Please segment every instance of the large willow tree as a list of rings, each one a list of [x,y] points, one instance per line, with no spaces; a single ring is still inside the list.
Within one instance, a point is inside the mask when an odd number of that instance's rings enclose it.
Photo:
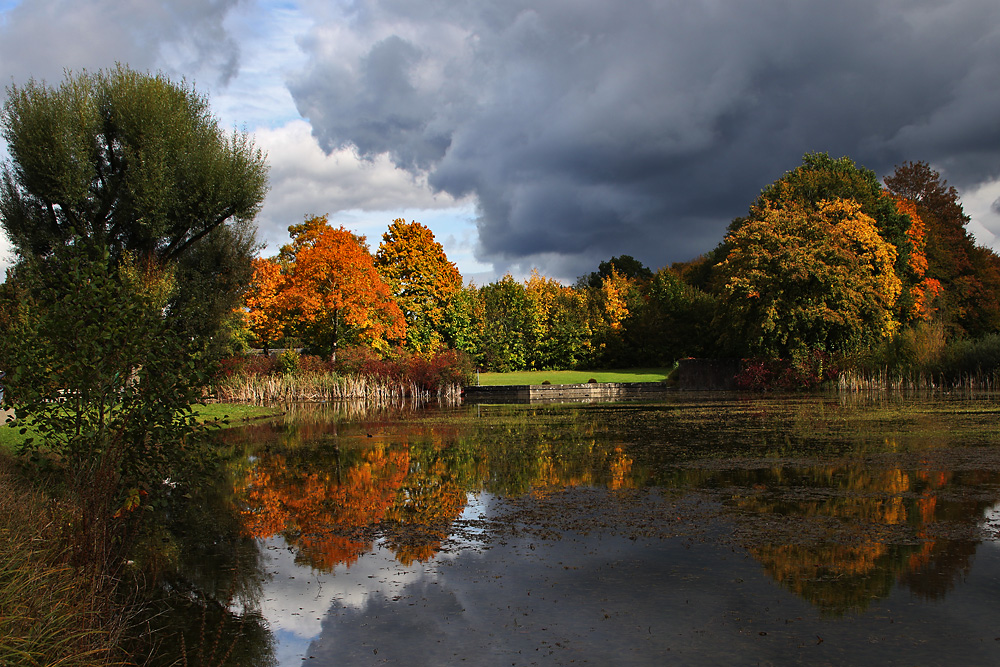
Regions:
[[[110,249],[117,257],[127,250],[162,261],[177,260],[221,226],[251,220],[258,211],[267,189],[267,171],[264,156],[244,132],[225,133],[210,112],[207,99],[189,87],[158,75],[148,75],[122,67],[109,71],[68,76],[58,88],[36,81],[10,86],[0,121],[11,159],[3,168],[0,210],[3,225],[19,256],[44,256],[76,237],[89,239]]]
[[[245,132],[224,132],[210,111],[208,99],[187,85],[120,66],[112,70],[67,76],[57,88],[35,80],[9,87],[0,119],[0,127],[11,157],[0,173],[0,223],[13,245],[17,260],[22,264],[50,257],[58,246],[82,242],[107,250],[113,264],[128,256],[176,271],[178,287],[170,303],[176,316],[184,320],[192,335],[207,339],[218,336],[221,323],[239,303],[240,292],[249,280],[255,241],[252,223],[268,189],[265,157]]]
[[[10,158],[0,169],[0,223],[13,245],[16,263],[4,289],[6,300],[1,355],[18,418],[30,421],[42,436],[31,444],[56,450],[75,475],[93,521],[82,525],[100,525],[126,497],[134,501],[161,488],[168,458],[180,450],[179,439],[190,426],[190,403],[199,397],[210,347],[237,306],[251,272],[250,260],[255,243],[252,223],[268,188],[265,158],[246,133],[223,131],[210,112],[207,99],[186,85],[119,66],[113,70],[67,76],[57,88],[35,80],[9,87],[0,118],[0,133],[7,142]]]

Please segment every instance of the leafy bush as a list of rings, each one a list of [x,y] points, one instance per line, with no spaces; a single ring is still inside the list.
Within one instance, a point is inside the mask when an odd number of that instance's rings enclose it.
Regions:
[[[991,375],[1000,371],[1000,334],[992,334],[973,340],[965,339],[954,342],[944,349],[940,365],[941,373],[953,380],[958,380],[969,377]]]
[[[839,367],[833,361],[829,354],[821,350],[813,349],[803,355],[787,359],[752,358],[744,360],[740,372],[734,377],[737,388],[756,391],[779,390],[798,390],[815,388],[825,382],[836,380],[839,374]]]
[[[298,372],[300,367],[300,354],[294,350],[288,350],[284,350],[281,354],[277,356],[276,362],[277,370],[283,374],[294,374]]]

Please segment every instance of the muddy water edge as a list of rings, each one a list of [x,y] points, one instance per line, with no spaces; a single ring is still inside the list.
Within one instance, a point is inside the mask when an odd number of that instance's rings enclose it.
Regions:
[[[903,664],[1000,664],[1000,404],[994,394],[743,395],[690,392],[651,402],[370,409],[344,405],[289,406],[283,418],[219,433],[218,446],[226,455],[212,484],[177,491],[185,499],[164,517],[146,566],[156,570],[159,592],[154,632],[165,664],[179,657],[191,664],[282,665],[419,664]]]

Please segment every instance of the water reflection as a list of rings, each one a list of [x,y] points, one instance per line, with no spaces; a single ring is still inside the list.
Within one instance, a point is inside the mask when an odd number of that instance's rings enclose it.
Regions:
[[[866,618],[876,618],[904,590],[917,601],[952,601],[970,576],[987,529],[983,517],[1000,500],[1000,453],[994,451],[996,407],[984,400],[796,396],[766,399],[702,394],[651,404],[488,406],[414,411],[333,407],[297,408],[282,420],[223,433],[220,440],[234,455],[214,504],[233,524],[216,524],[215,540],[248,564],[238,589],[242,609],[266,619],[276,644],[247,664],[288,663],[313,655],[321,664],[371,660],[381,641],[380,658],[407,651],[405,636],[424,647],[430,664],[477,652],[480,665],[547,647],[554,652],[578,645],[557,661],[583,657],[594,661],[629,635],[634,645],[618,647],[616,656],[634,656],[638,665],[671,650],[723,659],[721,647],[700,639],[690,622],[694,609],[721,632],[749,632],[746,617],[761,614],[760,599],[814,633],[860,632]],[[667,595],[667,586],[686,591],[686,597],[643,612],[666,635],[631,636],[643,596]],[[598,598],[559,597],[573,604],[549,608],[539,589],[575,587]],[[221,575],[201,574],[197,587],[222,600]],[[911,629],[926,622],[922,606],[911,609]],[[491,630],[490,639],[459,639],[471,630]],[[804,641],[801,630],[785,630],[788,642]],[[823,660],[851,653],[827,646]],[[686,617],[682,624],[665,617],[666,609]],[[195,558],[205,571],[214,569],[211,558]],[[791,599],[770,591],[767,581],[792,595]],[[913,635],[895,637],[902,651]],[[698,587],[686,586],[684,577],[697,577]]]

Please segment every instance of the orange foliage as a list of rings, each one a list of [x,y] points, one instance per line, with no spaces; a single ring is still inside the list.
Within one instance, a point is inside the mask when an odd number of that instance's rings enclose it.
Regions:
[[[386,348],[389,341],[402,341],[407,333],[403,314],[386,284],[375,268],[372,256],[364,245],[364,238],[356,236],[343,227],[331,228],[324,217],[314,217],[302,224],[289,227],[294,242],[282,249],[282,258],[290,265],[286,293],[287,301],[320,344],[328,343],[335,351],[340,340],[349,335],[355,335],[365,342],[377,348]]]
[[[926,252],[927,246],[927,226],[917,210],[916,204],[911,200],[886,193],[894,202],[898,211],[908,216],[912,222],[906,232],[911,248],[908,264],[909,268],[918,281],[910,287],[912,310],[908,315],[915,319],[930,320],[937,309],[934,305],[943,290],[941,283],[937,279],[925,277],[929,264]]]
[[[344,470],[307,471],[299,467],[289,467],[284,456],[276,455],[259,459],[236,491],[242,500],[245,530],[251,537],[264,538],[281,533],[294,546],[298,547],[300,556],[318,569],[329,570],[339,564],[351,564],[372,547],[368,541],[352,537],[355,530],[374,525],[383,520],[394,503],[408,471],[409,455],[406,450],[388,450],[380,446],[366,451],[358,463]]]
[[[247,308],[247,324],[252,333],[260,340],[262,347],[267,348],[269,343],[281,337],[285,321],[280,301],[283,279],[279,264],[272,259],[254,258],[252,262],[254,273],[245,296],[245,304]]]

